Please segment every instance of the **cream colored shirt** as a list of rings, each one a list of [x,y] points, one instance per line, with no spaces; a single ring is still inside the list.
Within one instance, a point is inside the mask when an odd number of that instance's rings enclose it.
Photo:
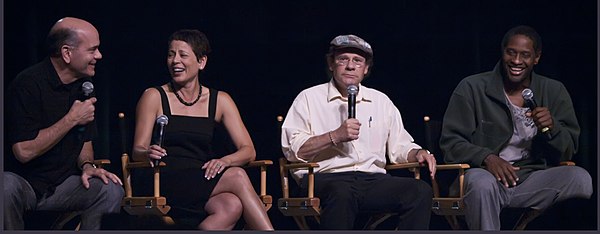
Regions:
[[[404,128],[400,112],[388,97],[383,93],[359,84],[359,92],[357,96],[356,111],[356,118],[361,124],[358,139],[348,142],[341,142],[324,150],[314,157],[313,162],[317,162],[320,167],[315,169],[315,172],[326,173],[357,171],[376,173],[386,173],[385,167],[386,163],[386,153],[392,163],[407,163],[408,152],[413,149],[422,149],[419,145],[415,144],[413,138]],[[347,117],[347,99],[342,97],[331,80],[330,82],[312,87],[304,90],[297,96],[289,110],[282,126],[281,144],[284,155],[290,162],[307,162],[297,156],[297,152],[306,141],[314,136],[323,134],[338,128]],[[306,169],[294,171],[294,178],[297,180],[307,173]]]

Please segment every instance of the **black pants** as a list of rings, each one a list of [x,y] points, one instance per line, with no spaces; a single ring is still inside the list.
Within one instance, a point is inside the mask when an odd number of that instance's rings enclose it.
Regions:
[[[420,180],[406,177],[395,177],[387,174],[377,173],[372,174],[361,172],[344,172],[342,173],[315,173],[315,196],[320,198],[321,204],[321,229],[345,230],[352,229],[358,213],[377,213],[394,212],[399,214],[398,228],[402,230],[428,230],[431,213],[432,189],[428,184]],[[305,195],[308,181],[304,177],[301,182],[301,190]]]

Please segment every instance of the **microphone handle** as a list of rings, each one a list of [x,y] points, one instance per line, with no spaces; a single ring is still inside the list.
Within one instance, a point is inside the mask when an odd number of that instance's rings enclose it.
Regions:
[[[159,137],[158,145],[162,148],[163,140],[163,136],[164,124],[160,124]],[[154,162],[154,166],[158,166],[161,160],[159,159],[155,159]]]
[[[92,97],[91,93],[85,93],[79,97],[79,101],[83,102],[88,99]]]
[[[533,98],[529,99],[526,99],[526,103],[530,110],[531,111],[537,107],[537,104]],[[541,129],[541,133],[545,134],[548,139],[552,138],[551,137],[550,129],[549,127],[545,127]]]
[[[348,118],[355,118],[356,116],[356,96],[351,94],[349,95],[348,96]]]
[[[89,98],[90,98],[90,95],[89,94],[85,94],[79,98],[79,101],[83,102]],[[86,126],[87,124],[85,125],[81,125],[78,129],[79,132],[82,133],[86,130]]]
[[[82,125],[78,128],[78,132],[81,133],[85,132],[86,129],[86,125]]]
[[[525,99],[525,103],[526,107],[528,107],[530,110],[531,111],[537,107],[537,102],[536,104],[535,100],[531,99]]]

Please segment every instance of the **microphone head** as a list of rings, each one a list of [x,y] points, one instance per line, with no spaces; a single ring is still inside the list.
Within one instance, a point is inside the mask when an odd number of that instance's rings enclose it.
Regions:
[[[350,85],[347,87],[347,91],[349,95],[357,95],[358,91],[358,87],[355,85]]]
[[[531,89],[527,88],[522,91],[522,97],[526,100],[532,100],[533,98],[533,93]]]
[[[87,81],[82,84],[82,88],[83,94],[87,97],[91,96],[90,95],[94,90],[94,86],[92,82],[88,81]]]
[[[156,123],[160,125],[163,125],[164,126],[168,124],[168,117],[165,115],[161,115],[156,119]]]

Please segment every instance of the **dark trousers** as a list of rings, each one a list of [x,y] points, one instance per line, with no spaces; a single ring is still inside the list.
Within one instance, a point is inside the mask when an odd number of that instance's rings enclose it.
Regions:
[[[84,188],[81,181],[81,177],[77,175],[70,176],[66,180],[56,187],[55,193],[50,196],[37,200],[34,191],[29,183],[25,179],[18,175],[11,172],[4,172],[3,176],[4,184],[4,230],[20,230],[24,229],[24,225],[23,216],[26,211],[36,210],[45,211],[78,211],[81,216],[81,230],[98,230],[101,226],[102,215],[109,213],[118,213],[120,210],[120,206],[124,193],[122,186],[114,183],[109,180],[108,184],[104,184],[100,178],[95,177],[89,180],[90,186],[88,189]]]
[[[320,198],[321,204],[320,229],[347,230],[353,228],[358,213],[382,213],[393,212],[399,214],[398,228],[402,230],[428,230],[430,220],[432,199],[432,189],[427,183],[413,178],[403,177],[396,177],[386,174],[378,173],[348,172],[340,173],[315,173],[315,196]],[[301,182],[301,192],[306,193],[307,181],[304,177]]]

